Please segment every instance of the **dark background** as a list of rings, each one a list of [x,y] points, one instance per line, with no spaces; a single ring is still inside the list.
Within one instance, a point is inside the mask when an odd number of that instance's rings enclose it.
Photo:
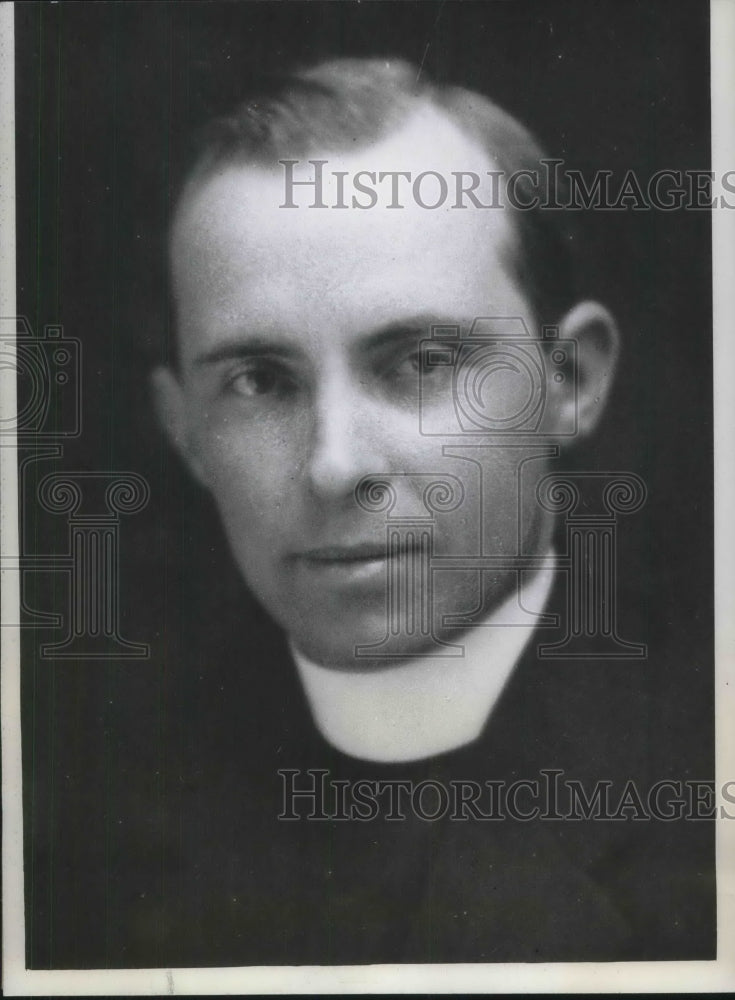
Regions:
[[[267,646],[272,632],[259,609],[243,593],[207,499],[186,479],[157,429],[148,394],[147,367],[173,333],[162,279],[175,149],[182,133],[234,99],[250,74],[325,55],[397,54],[415,61],[432,77],[482,90],[532,128],[549,150],[591,177],[596,169],[612,170],[617,179],[633,168],[643,180],[658,170],[709,168],[709,29],[707,4],[586,0],[498,2],[348,2],[18,4],[16,10],[18,303],[37,335],[51,322],[82,341],[82,435],[66,444],[62,459],[39,461],[26,479],[24,542],[28,554],[65,552],[66,519],[39,513],[34,490],[39,477],[55,470],[137,471],[152,484],[150,505],[122,523],[121,614],[124,637],[151,644],[150,660],[68,662],[40,658],[39,643],[61,638],[60,631],[29,628],[24,634],[24,758],[27,769],[26,826],[30,852],[26,870],[29,899],[28,949],[34,965],[54,964],[63,934],[54,915],[54,885],[63,876],[57,838],[74,841],[74,814],[84,795],[104,806],[86,817],[102,856],[123,836],[114,820],[118,790],[136,767],[136,751],[148,755],[150,791],[166,797],[150,757],[165,746],[168,705],[162,692],[181,650],[205,673],[219,632],[235,624],[248,643]],[[660,778],[712,776],[712,469],[710,220],[707,211],[586,212],[582,285],[614,311],[623,332],[624,355],[609,411],[593,445],[575,459],[585,468],[635,471],[649,487],[647,507],[621,524],[620,574],[649,633],[664,638],[659,663]],[[65,611],[67,597],[63,579],[35,572],[25,579],[25,603],[34,610]],[[123,719],[138,705],[140,748],[131,747]]]

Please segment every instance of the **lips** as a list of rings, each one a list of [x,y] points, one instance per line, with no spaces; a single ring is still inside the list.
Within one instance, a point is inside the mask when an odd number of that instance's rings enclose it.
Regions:
[[[298,554],[296,558],[310,563],[321,564],[361,562],[387,558],[386,544],[366,543],[358,543],[360,544],[327,546],[307,550]]]
[[[306,574],[315,582],[346,586],[359,583],[385,585],[387,569],[394,560],[406,554],[405,547],[398,551],[389,552],[385,543],[366,542],[354,544],[323,546],[301,551],[293,555],[292,559],[297,569]]]

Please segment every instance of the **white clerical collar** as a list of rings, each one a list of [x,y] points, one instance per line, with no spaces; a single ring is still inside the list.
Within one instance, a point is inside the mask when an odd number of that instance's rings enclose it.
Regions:
[[[291,645],[291,650],[317,727],[323,737],[339,751],[357,758],[381,763],[413,761],[454,750],[476,740],[535,627],[536,620],[544,608],[551,589],[554,569],[542,568],[518,594],[514,593],[479,626],[471,629],[461,637],[465,652],[463,658],[429,656],[371,672],[352,672],[313,664]],[[530,619],[520,608],[534,610]]]

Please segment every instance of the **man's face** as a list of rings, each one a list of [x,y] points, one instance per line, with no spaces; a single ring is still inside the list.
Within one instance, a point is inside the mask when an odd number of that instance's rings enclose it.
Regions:
[[[420,433],[419,381],[432,427],[456,433],[451,367],[419,371],[419,345],[437,323],[469,326],[475,316],[523,317],[533,332],[530,302],[512,276],[513,230],[508,210],[427,210],[404,198],[405,209],[387,209],[388,198],[371,210],[319,208],[284,208],[284,170],[276,163],[273,170],[229,164],[189,192],[178,214],[172,240],[173,277],[179,327],[181,374],[168,377],[181,445],[194,471],[214,496],[235,558],[250,587],[303,653],[318,662],[350,666],[356,646],[381,642],[387,631],[386,578],[406,553],[386,551],[386,513],[370,511],[355,500],[355,487],[364,477],[389,478],[398,497],[392,515],[427,516],[423,495],[431,477],[454,476],[463,484],[464,498],[454,510],[434,515],[433,554],[459,556],[538,553],[549,544],[549,526],[532,500],[517,502],[516,475],[524,452],[510,446],[469,453],[482,463],[444,454],[441,446],[462,441]],[[425,107],[406,125],[369,149],[329,157],[325,171],[394,170],[482,173],[495,167],[485,153],[439,112]],[[434,632],[457,642],[458,631],[442,629],[443,615],[476,611],[481,594],[478,571],[453,569],[433,573]],[[488,609],[515,586],[515,572],[504,570],[485,574],[483,586]],[[419,628],[402,638],[405,653],[420,653],[426,641]],[[514,380],[498,384],[500,404],[513,408]],[[326,204],[337,199],[326,185]]]

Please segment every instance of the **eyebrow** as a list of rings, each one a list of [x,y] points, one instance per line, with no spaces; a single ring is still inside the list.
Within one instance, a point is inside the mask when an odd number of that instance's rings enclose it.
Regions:
[[[369,350],[389,346],[396,341],[405,338],[406,334],[413,335],[418,339],[428,339],[432,337],[432,328],[439,327],[444,329],[455,327],[459,332],[462,328],[463,324],[460,318],[447,318],[433,314],[418,314],[394,321],[368,335],[363,342],[363,346]]]
[[[266,337],[259,336],[236,335],[222,343],[194,357],[192,364],[197,367],[201,367],[233,360],[268,356],[272,357],[293,358],[303,353],[300,347],[277,342]],[[463,325],[460,319],[454,318],[449,319],[432,314],[417,314],[393,321],[361,338],[357,345],[361,351],[379,350],[405,338],[408,333],[418,338],[429,338],[433,327],[451,328],[455,327],[461,330]]]
[[[265,355],[280,357],[292,357],[300,352],[297,349],[259,337],[250,337],[246,339],[237,336],[196,356],[192,359],[192,364],[198,367],[220,363],[224,361],[234,360],[252,357],[261,357]]]

